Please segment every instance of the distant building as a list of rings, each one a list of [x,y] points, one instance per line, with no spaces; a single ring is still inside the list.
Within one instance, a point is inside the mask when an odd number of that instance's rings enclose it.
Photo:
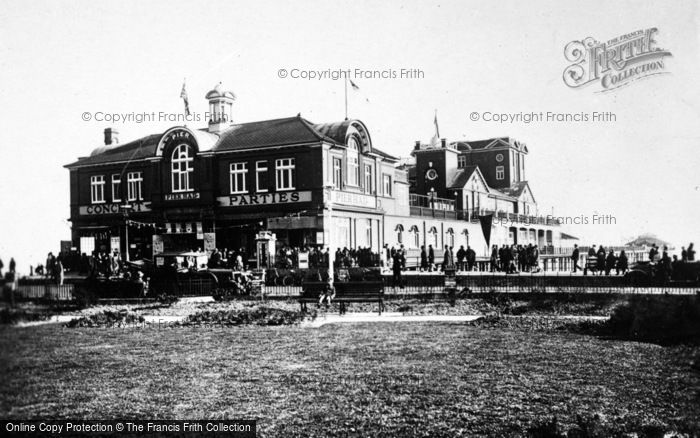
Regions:
[[[420,245],[449,246],[471,245],[481,255],[489,254],[489,245],[514,242],[558,246],[557,224],[537,216],[537,205],[525,177],[524,157],[528,148],[508,137],[484,141],[447,143],[444,139],[439,147],[416,144],[413,152],[415,164],[399,165],[399,159],[374,146],[367,126],[358,119],[317,125],[300,116],[247,123],[234,123],[233,110],[234,94],[218,86],[207,94],[211,117],[207,127],[200,129],[179,126],[120,145],[115,129],[106,128],[104,145],[65,167],[70,171],[72,239],[81,252],[117,249],[131,258],[151,257],[154,252],[222,248],[245,248],[250,255],[254,250],[254,236],[266,229],[276,234],[278,245],[303,246],[364,247],[379,251],[383,245],[403,244],[414,253]],[[490,234],[482,231],[483,217],[493,213]]]

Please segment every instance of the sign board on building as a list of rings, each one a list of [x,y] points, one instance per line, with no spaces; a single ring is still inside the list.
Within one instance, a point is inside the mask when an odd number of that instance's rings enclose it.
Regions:
[[[119,214],[124,213],[123,204],[113,203],[111,204],[96,204],[84,206],[79,206],[79,215],[92,215],[115,214]],[[138,202],[127,204],[131,207],[127,209],[130,212],[146,212],[151,211],[150,203]]]
[[[215,233],[203,233],[204,235],[204,240],[203,244],[204,250],[207,254],[211,254],[214,250],[216,248],[216,244]]]
[[[231,207],[267,205],[306,202],[310,202],[312,198],[311,191],[291,191],[289,192],[259,193],[250,195],[248,194],[236,194],[217,198],[221,206]]]
[[[164,245],[163,236],[159,235],[156,234],[152,236],[152,249],[153,255],[159,254],[163,253],[164,249]]]
[[[333,190],[331,193],[331,201],[335,204],[349,205],[352,206],[376,209],[376,199],[374,196],[363,194]]]
[[[309,253],[307,252],[299,252],[298,255],[298,261],[299,269],[308,269],[309,267]]]
[[[200,192],[184,192],[182,193],[172,193],[164,195],[164,201],[171,201],[192,200],[196,200],[200,199]]]

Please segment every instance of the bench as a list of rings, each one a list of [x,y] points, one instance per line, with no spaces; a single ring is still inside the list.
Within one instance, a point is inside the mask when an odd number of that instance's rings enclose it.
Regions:
[[[339,303],[341,315],[345,313],[347,308],[346,304],[350,303],[373,302],[377,302],[379,307],[379,315],[384,310],[383,293],[383,281],[379,280],[336,282],[334,284],[336,292],[336,297],[331,301]],[[304,282],[302,285],[302,292],[298,300],[301,304],[302,312],[307,310],[306,303],[318,303],[320,295],[326,284],[325,282]]]

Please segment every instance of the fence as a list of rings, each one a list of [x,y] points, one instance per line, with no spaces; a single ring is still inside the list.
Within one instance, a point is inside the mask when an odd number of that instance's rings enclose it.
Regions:
[[[545,275],[507,275],[502,273],[484,274],[456,275],[456,284],[458,292],[481,293],[499,292],[504,293],[604,293],[633,294],[696,294],[700,289],[700,285],[677,284],[645,286],[631,285],[621,276]],[[445,287],[445,276],[441,274],[411,274],[402,276],[401,283],[395,285],[391,276],[386,275],[382,276],[385,296],[419,295],[444,293]],[[301,295],[303,285],[277,285],[264,287],[265,296],[294,297]]]
[[[68,284],[58,285],[53,282],[45,282],[39,283],[35,282],[29,283],[19,281],[14,290],[14,299],[19,301],[28,300],[68,301],[73,300],[74,284]]]

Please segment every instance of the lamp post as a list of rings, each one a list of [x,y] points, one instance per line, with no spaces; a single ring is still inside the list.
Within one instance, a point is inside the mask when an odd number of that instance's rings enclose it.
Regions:
[[[328,211],[328,223],[327,225],[324,216],[324,240],[325,238],[325,229],[328,228],[328,250],[329,254],[328,257],[328,275],[330,284],[333,285],[334,281],[334,261],[335,255],[334,242],[332,234],[333,226],[333,206],[332,195],[334,187],[333,185],[324,185],[324,191],[327,194],[326,207]]]
[[[125,227],[125,250],[124,259],[126,262],[130,261],[129,252],[129,234],[128,215],[129,211],[134,207],[126,202],[122,205],[120,205],[120,208],[123,212]]]

